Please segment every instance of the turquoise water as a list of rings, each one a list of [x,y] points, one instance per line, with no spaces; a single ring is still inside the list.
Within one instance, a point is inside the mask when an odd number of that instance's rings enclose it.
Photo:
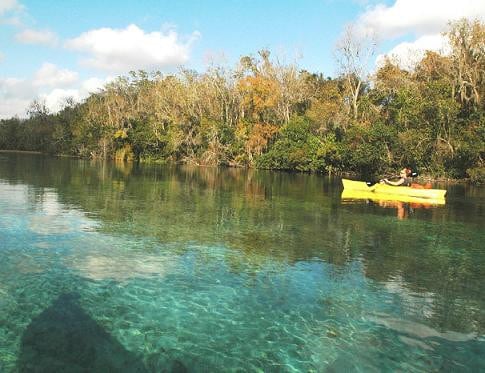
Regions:
[[[0,153],[0,372],[8,371],[133,371],[137,372],[186,371],[202,372],[227,371],[485,371],[485,267],[484,232],[485,190],[463,185],[441,185],[450,191],[445,207],[404,205],[405,215],[399,215],[396,205],[362,201],[340,201],[341,181],[322,176],[221,169],[126,165],[51,158],[35,155]]]

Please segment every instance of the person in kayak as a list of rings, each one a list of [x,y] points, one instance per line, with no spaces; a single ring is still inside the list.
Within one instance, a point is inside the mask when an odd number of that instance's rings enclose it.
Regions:
[[[405,168],[400,171],[399,178],[397,181],[391,181],[386,178],[380,180],[380,184],[384,184],[396,186],[411,186],[412,182],[412,170],[409,168]]]

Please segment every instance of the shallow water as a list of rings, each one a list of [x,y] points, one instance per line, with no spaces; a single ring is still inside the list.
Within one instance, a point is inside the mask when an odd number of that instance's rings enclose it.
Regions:
[[[227,169],[198,168],[99,163],[22,154],[0,153],[0,371],[30,371],[33,367],[74,371],[83,367],[95,371],[293,371],[485,371],[485,295],[482,285],[485,278],[484,188],[461,185],[438,185],[449,190],[446,206],[426,206],[358,201],[341,201],[341,180],[321,176]]]

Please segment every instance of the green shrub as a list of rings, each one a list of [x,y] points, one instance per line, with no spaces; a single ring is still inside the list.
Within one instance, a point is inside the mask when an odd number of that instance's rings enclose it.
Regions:
[[[479,167],[478,167],[467,169],[467,173],[473,183],[480,184],[481,184],[485,183],[485,167],[481,166]]]
[[[275,142],[269,147],[268,151],[260,156],[256,161],[257,168],[287,170],[310,171],[325,171],[325,162],[323,157],[326,153],[322,148],[323,143],[317,136],[312,133],[311,124],[306,118],[299,117],[295,117],[286,125],[281,130]]]

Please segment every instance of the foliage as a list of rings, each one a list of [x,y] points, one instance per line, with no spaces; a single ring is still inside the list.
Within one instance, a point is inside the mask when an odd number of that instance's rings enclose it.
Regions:
[[[310,171],[325,171],[325,165],[323,157],[324,151],[319,149],[323,145],[320,139],[312,133],[310,122],[304,118],[295,117],[281,129],[278,138],[265,154],[261,155],[258,159],[256,165],[261,168],[287,170]]]
[[[483,166],[481,167],[477,167],[466,170],[472,182],[479,184],[481,184],[485,183],[485,167]]]

